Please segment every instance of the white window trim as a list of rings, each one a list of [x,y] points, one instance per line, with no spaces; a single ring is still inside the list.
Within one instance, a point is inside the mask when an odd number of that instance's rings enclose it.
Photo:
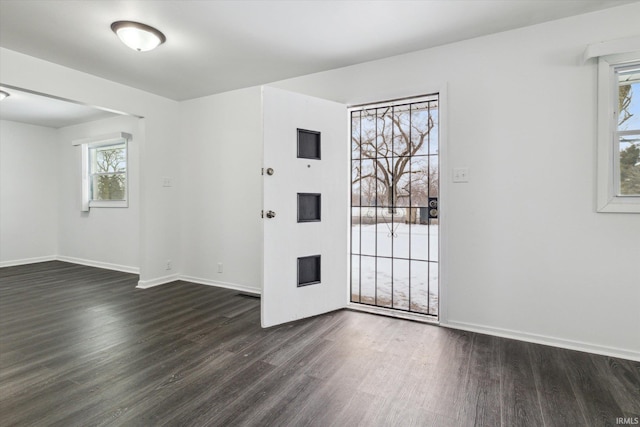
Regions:
[[[81,145],[82,167],[82,182],[81,211],[87,212],[92,208],[128,208],[129,186],[129,142],[132,138],[131,134],[123,132],[118,132],[112,134],[97,136],[98,137],[85,138],[72,141],[72,145]],[[127,163],[125,196],[125,200],[90,200],[89,154],[90,149],[108,145],[112,145],[124,142],[125,146]]]
[[[617,173],[619,173],[619,164],[617,146],[617,126],[618,114],[616,106],[618,101],[618,83],[615,77],[615,68],[625,64],[640,61],[640,51],[600,56],[598,62],[598,124],[597,147],[597,211],[605,213],[640,213],[640,196],[619,196],[616,191]]]

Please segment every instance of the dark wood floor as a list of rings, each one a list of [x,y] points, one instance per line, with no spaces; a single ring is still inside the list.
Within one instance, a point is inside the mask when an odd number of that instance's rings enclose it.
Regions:
[[[640,418],[640,363],[454,330],[346,310],[270,329],[259,328],[259,300],[228,290],[180,282],[145,290],[134,289],[138,277],[134,275],[57,262],[0,269],[0,425],[5,426],[90,426],[94,425],[177,426],[544,426],[593,426],[620,425],[619,417]]]

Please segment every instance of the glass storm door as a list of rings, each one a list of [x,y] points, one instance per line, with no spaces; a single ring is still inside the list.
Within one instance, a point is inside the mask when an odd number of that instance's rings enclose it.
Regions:
[[[263,179],[264,201],[264,218],[263,289],[261,301],[262,326],[266,327],[320,314],[345,307],[348,301],[348,201],[344,190],[349,186],[347,116],[347,109],[345,105],[269,87],[262,87],[264,170]]]
[[[438,94],[396,102],[370,105],[350,109],[351,153],[351,302],[423,314],[437,318],[438,312],[439,253],[438,222],[439,169],[438,140]]]

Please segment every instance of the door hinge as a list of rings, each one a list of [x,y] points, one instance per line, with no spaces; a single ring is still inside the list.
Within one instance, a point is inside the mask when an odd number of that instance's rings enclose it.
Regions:
[[[264,210],[261,210],[261,218],[264,218]]]
[[[265,168],[261,168],[261,175],[264,175],[265,170],[263,169]]]

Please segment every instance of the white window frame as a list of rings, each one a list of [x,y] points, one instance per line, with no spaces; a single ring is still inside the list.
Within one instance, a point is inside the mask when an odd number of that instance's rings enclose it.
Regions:
[[[640,63],[640,51],[601,56],[598,60],[598,129],[597,152],[597,212],[626,213],[640,213],[640,196],[633,196],[619,195],[618,191],[620,175],[619,164],[618,115],[618,81],[616,70],[634,63]]]
[[[129,188],[129,170],[130,166],[129,159],[129,142],[131,139],[131,135],[124,132],[117,132],[117,133],[88,138],[81,139],[73,141],[72,144],[81,146],[82,169],[82,185],[81,210],[86,212],[93,208],[128,208]],[[126,167],[125,176],[125,198],[122,200],[91,200],[91,183],[90,150],[100,147],[125,144]]]

